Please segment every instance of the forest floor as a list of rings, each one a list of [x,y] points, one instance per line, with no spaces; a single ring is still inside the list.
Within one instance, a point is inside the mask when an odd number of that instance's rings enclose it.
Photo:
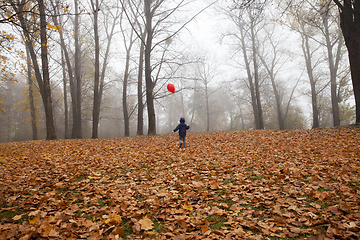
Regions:
[[[199,133],[189,133],[187,137],[187,149],[179,149],[177,134],[109,139],[79,140],[33,141],[0,144],[0,239],[200,239],[360,239],[360,128],[346,127],[342,128],[325,128],[313,130],[269,130]]]

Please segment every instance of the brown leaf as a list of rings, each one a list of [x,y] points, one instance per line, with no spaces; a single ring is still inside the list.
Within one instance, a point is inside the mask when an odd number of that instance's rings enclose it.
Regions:
[[[202,234],[203,234],[208,231],[209,227],[207,224],[205,224],[201,226],[201,230],[200,230]]]
[[[125,228],[123,227],[116,227],[113,232],[115,235],[119,235],[121,237],[125,236]]]
[[[336,215],[338,215],[342,214],[342,211],[337,207],[339,206],[331,206],[327,208],[327,212],[328,211]]]

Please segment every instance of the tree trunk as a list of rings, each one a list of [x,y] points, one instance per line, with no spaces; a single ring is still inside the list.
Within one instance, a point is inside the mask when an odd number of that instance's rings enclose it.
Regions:
[[[270,77],[271,81],[275,97],[276,104],[277,108],[278,122],[280,131],[285,129],[285,123],[282,112],[281,105],[281,99],[278,90],[276,86],[275,80],[273,75],[271,76]]]
[[[155,114],[154,99],[153,92],[154,84],[152,80],[151,58],[152,44],[153,35],[152,22],[152,18],[153,14],[151,11],[151,0],[144,0],[145,15],[146,21],[146,31],[147,35],[145,47],[145,72],[146,90],[146,94],[148,114],[148,135],[156,135],[156,119]]]
[[[322,15],[322,19],[323,21],[326,44],[328,55],[328,60],[330,73],[331,91],[332,112],[333,118],[333,125],[336,126],[340,126],[339,102],[337,91],[337,82],[336,80],[337,76],[337,72],[338,66],[335,65],[333,54],[333,44],[331,43],[329,30],[328,15],[326,13]],[[342,42],[339,37],[338,49],[340,50],[342,45],[341,42]],[[336,57],[338,58],[340,57],[339,53]]]
[[[64,122],[65,128],[64,133],[65,131],[64,138],[67,139],[70,137],[68,136],[69,130],[69,123],[68,118],[69,120],[68,113],[68,109],[67,90],[67,84],[66,71],[65,64],[64,51],[62,48],[61,53],[61,61],[63,77],[63,87],[64,105],[64,113],[65,117]]]
[[[262,110],[260,94],[259,77],[258,71],[257,54],[256,40],[254,30],[254,26],[252,22],[251,27],[251,33],[252,47],[253,57],[254,75],[255,91],[256,103],[258,119],[257,118],[258,123],[257,124],[258,128],[256,129],[264,129],[263,115]]]
[[[27,63],[28,67],[27,72],[28,70],[28,85],[29,85],[28,89],[30,108],[30,115],[31,119],[32,133],[33,137],[32,138],[33,140],[37,140],[38,139],[36,119],[36,112],[34,104],[33,89],[32,73],[31,64],[31,60],[28,51],[27,47],[26,46]]]
[[[353,34],[353,37],[356,38],[351,41],[352,42],[346,45],[350,46],[348,47],[349,57],[353,87],[354,94],[355,98],[356,110],[356,123],[360,125],[360,66],[360,31],[356,33],[357,36],[354,36],[355,34]]]
[[[208,86],[208,85],[206,81],[208,80],[205,80],[205,90],[206,106],[206,111],[207,123],[207,127],[206,131],[209,132],[210,130],[210,117],[209,102]]]
[[[43,91],[44,106],[46,118],[46,124],[47,140],[51,140],[56,139],[55,128],[53,113],[50,82],[49,76],[48,59],[47,43],[48,45],[47,38],[47,34],[46,32],[47,24],[45,12],[45,4],[42,0],[38,0],[40,16],[41,32],[40,34],[41,38],[41,51],[42,67],[43,73],[44,93]]]
[[[354,0],[352,4],[352,0],[344,0],[344,4],[340,6],[339,2],[334,0],[338,5],[340,9],[340,18],[341,22],[340,24],[343,34],[345,41],[346,46],[348,50],[353,88],[355,98],[356,110],[356,123],[360,125],[360,67],[359,69],[360,63],[360,0]]]
[[[72,135],[72,138],[82,138],[81,106],[81,53],[79,41],[79,36],[80,32],[79,27],[79,21],[78,0],[74,0],[75,6],[75,21],[74,25],[75,33],[74,37],[75,39],[75,75],[76,89],[74,89],[76,93],[76,112],[73,112],[74,116]]]
[[[94,30],[95,52],[95,64],[94,69],[95,67],[94,80],[94,88],[93,109],[93,121],[92,134],[92,138],[94,139],[98,138],[98,126],[99,122],[100,110],[99,105],[100,107],[99,96],[99,92],[100,70],[100,46],[99,41],[98,20],[98,14],[99,4],[98,0],[95,0],[95,5],[93,1],[94,0],[91,0],[92,7],[94,19]]]
[[[130,136],[130,118],[128,110],[127,101],[127,92],[128,82],[130,74],[129,70],[130,66],[130,62],[131,52],[133,44],[135,41],[133,38],[134,34],[134,30],[132,28],[129,38],[129,44],[127,44],[127,38],[123,29],[121,25],[120,27],[124,37],[124,44],[126,51],[126,58],[124,74],[123,85],[123,106],[124,126],[124,136]]]
[[[250,91],[251,99],[251,103],[253,111],[255,127],[256,129],[260,129],[259,121],[259,117],[257,103],[256,97],[254,84],[252,78],[252,77],[249,60],[247,54],[245,40],[245,35],[243,31],[243,23],[241,22],[238,24],[241,36],[241,42],[242,46],[241,46],[243,54],[245,64],[246,68],[248,81],[249,85],[248,86]]]
[[[127,90],[129,74],[130,56],[130,52],[131,46],[128,50],[127,48],[125,68],[123,83],[123,109],[124,123],[124,127],[125,133],[124,131],[124,136],[129,136],[130,134],[129,117],[127,103]]]
[[[137,92],[138,100],[138,118],[137,131],[137,135],[143,135],[143,124],[144,126],[143,114],[144,108],[143,99],[142,95],[143,95],[142,89],[143,79],[143,74],[144,54],[144,50],[145,46],[144,41],[146,36],[146,32],[144,32],[140,40],[141,40],[140,52],[139,61],[138,80],[138,88]]]
[[[302,34],[302,48],[305,60],[306,66],[311,88],[311,93],[313,116],[313,124],[312,128],[318,128],[319,126],[319,114],[317,102],[317,98],[316,85],[315,80],[313,74],[313,70],[311,60],[310,48],[308,40],[308,36],[306,34]]]

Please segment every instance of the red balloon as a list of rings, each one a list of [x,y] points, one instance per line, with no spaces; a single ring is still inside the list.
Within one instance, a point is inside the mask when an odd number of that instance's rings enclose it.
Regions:
[[[175,86],[173,84],[169,83],[167,86],[168,91],[170,91],[172,93],[176,92],[175,91]]]

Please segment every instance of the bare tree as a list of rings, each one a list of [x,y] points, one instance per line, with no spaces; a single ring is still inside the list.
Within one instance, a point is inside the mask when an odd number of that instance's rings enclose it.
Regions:
[[[216,91],[212,91],[210,87],[210,83],[215,79],[217,75],[217,71],[216,67],[212,64],[208,62],[210,60],[206,59],[201,60],[194,65],[196,66],[195,71],[195,81],[199,82],[202,86],[205,98],[206,123],[206,130],[208,133],[211,129],[210,122],[210,103],[209,105],[210,96]],[[194,102],[195,104],[195,100],[194,98]]]
[[[154,56],[159,55],[163,60],[165,51],[157,51],[158,48],[166,49],[173,37],[179,33],[190,22],[198,15],[216,2],[216,1],[208,5],[192,16],[184,23],[180,23],[176,21],[171,20],[171,17],[189,3],[192,0],[182,0],[179,2],[170,3],[163,0],[144,0],[143,5],[143,17],[144,21],[141,23],[145,28],[145,34],[141,34],[132,22],[134,18],[130,18],[129,14],[127,13],[128,20],[137,33],[138,37],[146,37],[141,39],[144,44],[145,86],[146,84],[146,99],[148,114],[148,134],[152,135],[156,134],[156,126],[155,107],[154,102],[155,98],[154,93],[154,89],[156,85],[157,78],[153,76],[155,68],[163,66],[161,62],[156,62]],[[168,30],[170,29],[175,29],[172,31]]]
[[[278,37],[280,36],[275,36],[276,29],[274,25],[269,27],[265,26],[263,27],[265,34],[265,38],[260,45],[264,47],[261,52],[259,49],[259,57],[263,66],[266,70],[267,74],[270,79],[275,98],[277,114],[279,129],[281,130],[285,129],[285,116],[283,112],[283,107],[282,98],[279,87],[278,76],[277,76],[279,72],[286,62],[287,62],[290,57],[284,58],[281,53],[281,43],[285,40]]]
[[[104,2],[102,6],[98,0],[91,0],[91,6],[93,14],[94,37],[95,41],[95,63],[94,67],[95,71],[94,76],[94,87],[93,110],[93,119],[92,138],[98,138],[98,128],[100,117],[102,95],[103,95],[105,75],[108,63],[108,61],[112,39],[115,33],[115,27],[118,20],[122,11],[118,5],[111,7],[107,6]],[[105,44],[101,45],[102,47],[105,45],[105,53],[101,56],[103,56],[102,63],[102,69],[100,63],[100,46],[99,25],[98,16],[101,8],[102,10],[104,19],[103,22],[105,26],[105,31],[106,35]],[[115,8],[115,13],[112,12],[110,8]],[[112,22],[110,24],[109,22],[111,18]]]
[[[263,129],[264,125],[260,93],[260,80],[259,73],[258,54],[257,31],[257,27],[261,18],[261,12],[259,12],[255,9],[250,8],[245,11],[235,9],[226,11],[229,18],[235,24],[237,32],[233,33],[228,33],[224,36],[229,36],[234,38],[239,41],[239,50],[243,56],[243,60],[245,64],[245,68],[247,75],[247,86],[250,92],[251,99],[250,101],[252,106],[254,118],[255,128],[258,129]]]
[[[130,63],[131,51],[136,39],[135,34],[133,29],[131,27],[129,36],[126,36],[126,30],[122,28],[124,27],[120,24],[122,35],[123,33],[123,39],[126,52],[125,65],[123,81],[123,97],[122,95],[123,103],[123,107],[124,125],[125,131],[124,135],[127,136],[131,135],[130,134],[130,118],[128,110],[127,97],[127,91],[128,83],[130,75]]]

